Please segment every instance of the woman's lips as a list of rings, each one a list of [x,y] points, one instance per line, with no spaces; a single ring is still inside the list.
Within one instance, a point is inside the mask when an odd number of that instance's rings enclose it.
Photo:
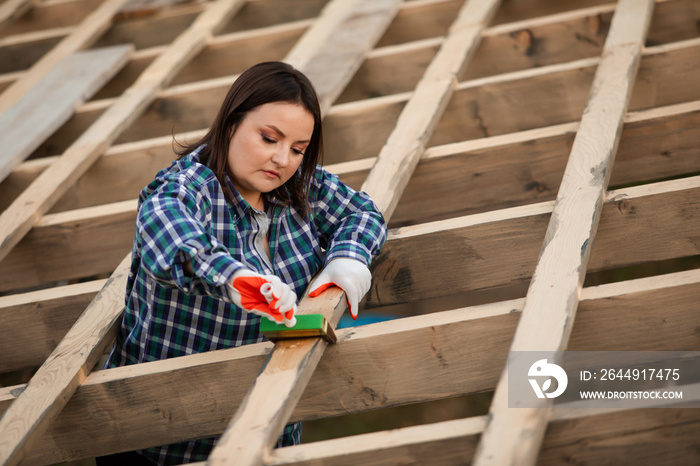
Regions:
[[[271,170],[263,170],[263,173],[265,173],[267,177],[272,178],[277,178],[279,177],[279,173],[275,171]]]

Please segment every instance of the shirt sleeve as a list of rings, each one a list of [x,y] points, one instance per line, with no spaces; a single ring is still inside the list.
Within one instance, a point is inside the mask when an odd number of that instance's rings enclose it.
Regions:
[[[316,171],[312,188],[312,209],[316,226],[322,246],[326,248],[325,264],[336,258],[343,257],[357,259],[369,266],[373,258],[378,254],[387,237],[387,227],[383,216],[374,203],[366,193],[360,191],[356,191],[343,183],[334,175],[325,171],[320,165]]]
[[[233,273],[245,266],[230,255],[226,247],[208,232],[207,219],[211,217],[211,202],[205,191],[197,190],[185,179],[166,181],[154,192],[143,201],[139,209],[137,221],[137,234],[140,244],[141,266],[146,273],[163,285],[177,287],[186,293],[205,294],[228,300],[228,294],[224,286]],[[184,264],[187,261],[191,262],[195,276],[189,276],[184,273]]]

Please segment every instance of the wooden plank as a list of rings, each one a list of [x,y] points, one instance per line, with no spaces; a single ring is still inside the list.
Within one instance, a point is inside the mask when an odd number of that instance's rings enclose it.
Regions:
[[[34,7],[33,0],[5,0],[0,6],[0,31],[6,28],[7,24],[19,18]]]
[[[470,1],[463,6],[436,56],[431,62],[403,110],[395,127],[380,153],[374,166],[363,185],[363,189],[373,198],[386,218],[390,218],[401,195],[412,174],[435,127],[454,91],[457,71],[469,60],[479,44],[481,33],[495,13],[500,2],[496,1]]]
[[[440,145],[564,123],[577,121],[583,108],[599,58],[589,59],[542,67],[460,83],[428,145]],[[130,142],[180,132],[204,128],[208,123],[230,83],[229,78],[218,78],[192,85],[174,87],[160,93],[160,99],[130,128],[123,133],[118,142]],[[697,40],[646,49],[637,82],[650,91],[645,94],[633,93],[632,102],[638,94],[639,108],[647,108],[700,99],[700,88],[694,84],[699,78],[695,70],[700,66],[700,42]],[[351,112],[335,113],[336,106],[329,112],[326,123],[329,134],[327,145],[327,162],[334,163],[377,155],[394,126],[399,113],[410,93],[406,93],[404,98],[398,94],[370,99],[388,103],[372,111],[368,108],[364,118],[353,117]],[[81,111],[50,139],[50,147],[41,146],[36,155],[52,155],[66,148],[99,114],[97,105],[91,103]],[[651,87],[646,81],[658,83]],[[364,107],[368,103],[356,102]]]
[[[392,219],[393,226],[408,225],[554,199],[556,194],[579,123],[570,123],[555,126],[433,147],[427,150],[411,179]],[[700,158],[697,151],[697,141],[700,136],[700,100],[692,104],[665,108],[662,113],[645,111],[629,114],[623,130],[610,185],[615,186],[635,184],[700,172]],[[449,195],[451,203],[438,202]]]
[[[385,2],[376,2],[364,1],[354,2],[352,10],[347,10],[349,2],[333,2],[326,7],[329,15],[339,14],[343,19],[341,25],[328,20],[319,21],[298,41],[293,50],[289,52],[285,60],[297,68],[302,69],[312,82],[319,97],[322,113],[325,115],[360,66],[366,55],[375,45],[399,9],[400,2]],[[318,50],[319,39],[324,40],[324,36],[329,45]],[[309,49],[316,50],[313,54],[308,53]]]
[[[500,24],[526,20],[531,18],[548,16],[563,13],[571,10],[597,6],[611,3],[610,0],[578,0],[575,2],[563,2],[555,0],[521,0],[517,2],[507,2],[499,9],[498,13],[494,19],[494,24]]]
[[[394,227],[521,205],[537,200],[553,199],[565,165],[564,159],[570,150],[578,122],[523,132],[468,141],[429,148],[419,163],[391,219]],[[697,141],[700,136],[700,100],[664,108],[629,113],[626,118],[610,185],[637,184],[700,171],[700,160],[697,156]],[[54,211],[70,210],[133,199],[157,171],[172,160],[172,135],[112,146],[90,169],[53,207]],[[0,186],[0,210],[6,208],[56,157],[30,161],[20,166]],[[328,165],[330,171],[339,175],[343,181],[359,190],[376,158],[368,158],[352,163]],[[204,132],[175,134],[178,140],[192,138]],[[453,203],[437,202],[447,193],[451,194]],[[464,189],[464,179],[469,180],[468,189]],[[333,106],[339,110],[348,106]]]
[[[129,45],[78,52],[70,55],[59,63],[37,83],[30,93],[5,112],[0,114],[0,127],[4,128],[0,136],[0,144],[4,149],[0,155],[0,181],[6,178],[13,169],[23,161],[47,138],[58,128],[70,118],[76,108],[92,96],[126,64],[134,47]]]
[[[208,458],[207,464],[261,464],[264,456],[275,444],[310,379],[328,344],[321,337],[302,340],[285,340],[277,342],[269,358]],[[322,113],[326,113],[360,64],[363,58],[374,45],[398,10],[399,2],[392,0],[360,0],[353,2],[337,0],[327,5],[318,20],[297,43],[285,60],[305,73],[313,83],[318,94]],[[342,291],[336,288],[324,292],[323,296],[313,299],[307,297],[299,303],[299,314],[322,314],[334,329],[348,306]]]
[[[338,331],[339,343],[328,348],[292,416],[292,420],[308,420],[359,412],[489,390],[495,386],[524,302],[520,299],[396,320]],[[231,411],[236,409],[273,346],[269,343],[254,345],[91,373],[28,459],[34,464],[46,464],[180,441],[189,438],[216,435],[225,429]],[[700,349],[695,329],[693,308],[700,297],[700,271],[683,272],[583,289],[581,308],[573,332],[571,350],[645,351],[650,350],[689,350]],[[5,410],[21,386],[0,390],[0,413]],[[172,396],[162,398],[162,388],[166,383]],[[221,379],[240,381],[235,384],[220,384]],[[662,306],[665,314],[657,313]]]
[[[41,174],[23,194],[16,199],[11,206],[0,214],[0,260],[2,260],[19,241],[32,227],[38,218],[50,208],[69,186],[73,184],[106,149],[129,124],[133,122],[154,98],[158,90],[162,87],[203,47],[211,33],[221,27],[239,8],[243,0],[226,0],[210,4],[191,26],[182,34],[153,62],[149,66],[134,84],[96,121],[80,137],[62,156],[59,160]]]
[[[3,356],[0,360],[0,373],[31,367],[39,367],[43,363],[104,285],[106,280],[95,281],[15,295],[0,297],[0,328],[3,328],[3,337],[0,341],[0,352]]]
[[[35,2],[30,14],[17,18],[10,23],[7,23],[0,32],[3,37],[7,37],[49,29],[68,27],[72,28],[79,24],[93,11],[102,3],[100,0],[73,0],[65,1]]]
[[[31,68],[20,80],[14,82],[0,97],[0,113],[7,111],[36,86],[46,74],[67,56],[91,44],[111,23],[112,17],[124,4],[128,0],[108,0],[93,12],[68,36],[37,62]]]
[[[357,465],[424,464],[438,465],[443,464],[464,464],[473,455],[479,436],[484,429],[488,421],[486,416],[477,416],[468,418],[359,435],[301,445],[275,450],[265,465],[320,465],[325,464],[343,466]]]
[[[525,306],[510,351],[539,350],[556,352],[566,349],[578,305],[579,297],[602,210],[605,193],[619,142],[624,117],[654,5],[654,1],[621,0],[617,5],[603,53],[571,152],[526,299]],[[536,408],[508,409],[508,373],[504,370],[495,392],[489,413],[490,421],[480,440],[474,460],[475,465],[500,464],[534,464],[545,432],[551,407],[551,400],[543,400]]]
[[[49,357],[33,376],[24,390],[10,406],[0,420],[0,461],[5,465],[19,464],[55,418],[97,362],[116,334],[119,319],[123,311],[123,304],[118,295],[110,295],[103,291],[98,294]],[[131,257],[127,257],[110,278],[113,287],[105,287],[106,291],[125,287]]]
[[[697,434],[700,429],[700,414],[698,410],[678,408],[632,410],[590,415],[586,409],[580,409],[572,419],[553,423],[547,431],[538,465],[561,465],[574,459],[585,464],[692,464],[698,460],[698,445]],[[271,466],[294,465],[389,465],[399,461],[409,464],[461,464],[473,455],[478,439],[488,421],[487,415],[468,418],[322,441],[275,450],[266,464]],[[555,416],[560,409],[555,408]]]
[[[547,202],[433,222],[392,230],[381,255],[374,263],[374,274],[386,280],[378,281],[367,296],[366,305],[373,307],[439,297],[451,293],[469,292],[487,288],[527,283],[531,277],[553,204]],[[78,278],[112,270],[132,245],[136,200],[127,201],[46,216],[2,263],[15,274],[0,276],[0,290],[6,291],[72,277]],[[700,217],[683,218],[700,200],[700,176],[612,191],[604,205],[599,235],[589,267],[592,272],[700,254],[700,250],[693,239],[700,224]],[[441,277],[446,287],[432,287],[433,267],[456,272]],[[513,245],[513,251],[502,248],[505,241]],[[620,237],[618,231],[630,231],[626,237]],[[64,261],[67,254],[76,258],[72,261]],[[476,266],[481,271],[477,274],[472,273]]]
[[[447,35],[450,27],[463,3],[461,0],[415,0],[408,2],[404,2],[401,9],[377,45],[378,49],[403,43],[419,41],[432,38],[441,38]]]
[[[58,346],[52,355],[33,377],[26,389],[15,401],[0,421],[0,460],[7,464],[18,464],[30,447],[62,409],[102,354],[114,336],[111,332],[123,309],[123,295],[130,259],[128,254],[114,273],[110,284],[106,285],[95,300],[96,305],[88,307],[83,315]],[[35,183],[40,181],[48,174],[59,178],[58,185],[84,172],[86,160],[100,155],[118,133],[154,96],[155,92],[171,78],[193,54],[203,46],[208,36],[218,29],[240,6],[240,1],[222,1],[209,5],[190,28],[177,39],[141,76],[135,85],[106,112],[79,140],[72,159],[66,155],[44,172]],[[60,190],[56,183],[50,183],[44,194],[55,195]],[[8,252],[12,245],[3,237],[2,248]],[[27,229],[31,227],[32,214],[25,216]],[[35,200],[35,194],[30,192],[29,197]],[[1,217],[13,209],[15,203]]]

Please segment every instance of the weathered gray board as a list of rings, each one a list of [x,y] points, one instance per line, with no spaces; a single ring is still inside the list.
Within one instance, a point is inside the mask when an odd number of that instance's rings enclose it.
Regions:
[[[132,45],[117,46],[77,52],[68,56],[39,82],[32,91],[0,116],[0,182],[4,179],[57,129],[71,117],[76,109],[93,95],[106,83],[127,63],[133,49]]]

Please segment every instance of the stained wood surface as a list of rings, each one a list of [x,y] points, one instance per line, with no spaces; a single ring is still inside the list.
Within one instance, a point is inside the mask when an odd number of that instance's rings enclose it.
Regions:
[[[207,463],[215,465],[261,465],[264,457],[275,444],[303,392],[326,348],[327,342],[319,337],[302,340],[286,340],[277,342],[271,354],[230,423],[209,456]],[[325,114],[368,52],[375,44],[398,10],[398,1],[359,0],[353,3],[337,0],[327,5],[316,23],[296,45],[286,58],[291,64],[305,72],[318,90],[321,110]],[[341,316],[347,309],[347,303],[341,290],[334,288],[313,299],[307,297],[299,303],[299,314],[322,314],[334,329]]]
[[[390,218],[431,136],[436,125],[453,93],[458,70],[467,63],[478,46],[482,32],[495,13],[500,3],[496,1],[468,1],[460,10],[438,52],[429,65],[404,108],[391,134],[382,148],[373,167],[363,185],[363,189],[371,196],[386,218]]]
[[[0,97],[0,113],[7,111],[37,85],[50,70],[63,60],[67,56],[90,45],[111,23],[112,17],[128,0],[107,0],[83,20],[80,26],[53,48],[31,67],[29,71],[11,85]]]
[[[62,154],[61,158],[44,171],[0,216],[0,261],[4,258],[10,251],[62,194],[71,185],[82,175],[130,123],[134,121],[155,97],[157,92],[170,80],[183,65],[205,45],[207,38],[239,9],[243,0],[227,0],[209,4],[207,8],[188,29],[184,32],[142,73],[137,81],[85,131],[71,147]]]
[[[131,45],[113,47],[80,52],[68,56],[48,72],[34,87],[32,91],[5,112],[0,112],[0,127],[4,128],[0,135],[0,144],[3,148],[0,158],[0,181],[6,178],[12,170],[29,156],[39,145],[72,116],[75,109],[88,99],[119,71],[127,61],[133,48]]]
[[[113,339],[123,310],[123,303],[117,296],[101,292],[90,304],[32,378],[21,393],[0,419],[0,462],[5,465],[19,464],[59,413],[92,369]],[[126,285],[130,261],[128,256],[110,278],[115,289],[123,289]]]
[[[615,158],[627,106],[653,7],[654,1],[621,0],[617,4],[602,56],[567,164],[534,273],[528,291],[522,317],[514,336],[510,351],[561,351],[566,349],[576,314],[580,293],[597,230],[605,194]],[[474,459],[475,465],[535,464],[551,410],[551,400],[544,400],[533,408],[511,409],[508,404],[508,372],[504,369],[495,392],[489,413],[490,421],[480,440]]]
[[[95,306],[90,306],[67,334],[52,355],[33,377],[26,389],[12,405],[0,422],[0,461],[9,464],[18,464],[26,454],[28,448],[62,409],[114,337],[110,331],[123,310],[123,295],[130,256],[128,254],[112,275],[114,279],[99,293]],[[188,58],[202,46],[207,37],[235,12],[241,2],[232,1],[212,3],[187,32],[179,37],[141,76],[134,86],[92,126],[91,130],[82,135],[74,153],[63,157],[49,168],[35,181],[46,197],[56,196],[60,185],[68,179],[75,180],[106,147],[126,124],[135,118],[139,110],[153,98],[155,93]],[[22,226],[3,224],[3,231],[15,236],[10,240],[3,234],[0,257],[4,257],[13,245],[31,226],[31,220],[37,213],[30,208],[32,201],[20,204],[29,213],[23,216]],[[6,214],[15,219],[12,208],[19,205],[15,203],[0,216],[5,221]],[[36,193],[30,188],[20,198],[26,195],[36,203]],[[103,320],[94,316],[99,312]],[[41,178],[50,177],[50,182]]]
[[[468,65],[459,69],[451,98],[390,220],[396,229],[376,264],[374,284],[365,302],[369,307],[391,305],[395,315],[408,315],[414,306],[394,306],[419,300],[422,311],[442,309],[448,289],[472,299],[496,287],[522,291],[531,278],[564,169],[594,77],[615,3],[603,0],[502,2]],[[82,167],[37,211],[29,197],[32,230],[1,263],[11,274],[0,274],[8,290],[112,271],[131,246],[135,196],[156,170],[169,163],[171,132],[201,132],[236,74],[260,59],[283,59],[308,28],[324,29],[316,20],[324,0],[304,0],[293,11],[280,7],[281,0],[247,1],[233,20],[166,80],[133,123],[128,123],[97,152],[106,152],[82,175]],[[697,208],[698,68],[698,3],[693,0],[656,1],[609,184],[624,186],[606,195],[587,271],[600,271],[698,255],[696,212]],[[495,388],[505,355],[515,331],[524,301],[520,299],[476,308],[458,309],[343,331],[340,343],[326,350],[289,420],[305,420],[438,399]],[[221,434],[274,346],[264,344],[191,357],[91,373],[28,456],[30,464],[47,464]],[[464,3],[459,0],[415,0],[403,3],[379,41],[342,76],[350,80],[325,115],[328,168],[359,189]],[[583,289],[567,350],[699,350],[693,304],[698,302],[697,271],[692,271]],[[574,411],[554,409],[538,458],[539,464],[558,464],[564,461],[696,463],[697,423],[687,410],[661,409],[622,412]],[[460,430],[485,419],[475,418],[449,424],[451,433],[438,424],[296,447],[264,455],[273,464],[340,464],[348,458],[367,464],[396,461],[469,461],[481,432]],[[149,17],[120,19],[95,37],[99,46],[130,41],[139,49],[117,77],[34,152],[36,157],[67,151],[208,4],[204,3],[168,9]],[[0,326],[21,340],[0,359],[1,369],[43,362],[96,289],[91,285],[82,291],[70,286],[0,297]],[[18,53],[26,67],[74,31],[100,1],[82,0],[35,4],[31,21],[9,20],[0,32],[0,58]],[[59,158],[50,157],[21,164],[0,186],[0,209],[4,209]],[[0,412],[4,412],[25,387],[0,388]],[[0,74],[0,91],[30,73],[22,71]],[[428,286],[438,270],[452,269],[441,290]],[[241,387],[221,386],[223,376],[241,381]],[[383,353],[403,355],[386,361],[367,358]],[[174,397],[162,398],[162,385],[171,386]],[[456,194],[454,202],[444,203],[445,194]],[[22,322],[43,322],[36,329]],[[663,181],[666,177],[683,177],[687,180]],[[0,230],[10,219],[3,214]]]
[[[18,18],[28,11],[33,7],[33,2],[30,0],[5,0],[0,7],[0,32],[6,27],[8,22]]]
[[[523,304],[521,299],[396,320],[338,331],[339,343],[328,348],[290,420],[308,420],[359,412],[489,390],[495,387],[500,373],[499,362],[504,362]],[[232,412],[240,403],[272,348],[270,342],[244,347],[95,372],[89,376],[53,424],[41,444],[32,450],[31,462],[43,464],[79,459],[112,452],[170,443],[193,437],[217,435],[225,428]],[[570,344],[571,351],[595,351],[697,350],[700,346],[695,332],[693,307],[700,296],[700,272],[694,270],[584,289]],[[0,389],[0,412],[5,410],[21,386]],[[175,396],[161,397],[164,383]],[[235,385],[218,383],[221,378],[240,381]],[[477,347],[472,346],[474,341],[483,342]]]
[[[90,282],[14,295],[0,297],[0,326],[3,330],[3,336],[0,340],[0,373],[31,367],[39,367],[48,357],[102,287],[107,280],[98,280]]]

